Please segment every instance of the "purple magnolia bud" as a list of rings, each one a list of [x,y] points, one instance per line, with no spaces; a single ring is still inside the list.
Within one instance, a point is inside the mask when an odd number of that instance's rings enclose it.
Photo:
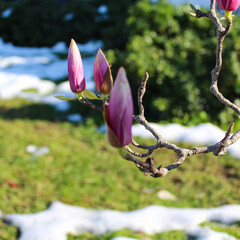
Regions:
[[[72,38],[71,41],[68,54],[68,72],[70,87],[72,91],[72,92],[76,93],[84,91],[86,87],[85,77],[84,76],[84,71],[81,56],[78,48],[76,43]]]
[[[112,89],[113,82],[111,72],[110,67],[106,58],[104,54],[100,48],[95,59],[94,66],[94,77],[96,88],[99,93],[106,94],[110,94],[110,93]]]
[[[109,105],[105,107],[104,112],[104,117],[107,124],[108,132],[108,138],[111,145],[118,148],[127,145],[131,142],[132,136],[131,127],[132,129],[133,115],[133,101],[131,91],[124,68],[121,67],[118,72],[112,91],[109,102]]]
[[[217,0],[217,3],[220,9],[228,11],[234,11],[238,8],[240,4],[240,0]]]

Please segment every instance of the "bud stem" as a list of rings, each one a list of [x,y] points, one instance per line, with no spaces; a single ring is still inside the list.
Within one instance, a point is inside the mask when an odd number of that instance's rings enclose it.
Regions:
[[[79,93],[75,93],[75,94],[79,100],[83,98],[83,92],[77,92]]]
[[[108,100],[109,94],[102,94],[102,98],[103,102],[104,100]]]
[[[226,10],[224,11],[226,19],[228,22],[232,22],[232,11],[228,11]]]
[[[129,154],[125,147],[122,147],[117,149],[120,155],[123,159],[127,159],[127,157]]]

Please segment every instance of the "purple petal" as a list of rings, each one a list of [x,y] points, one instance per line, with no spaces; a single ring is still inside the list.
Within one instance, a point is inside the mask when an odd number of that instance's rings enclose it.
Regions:
[[[94,66],[94,77],[96,88],[99,93],[101,93],[101,87],[103,82],[104,76],[109,66],[108,62],[104,54],[101,49],[99,49],[97,55],[95,59]]]
[[[76,43],[72,38],[70,45],[68,55],[68,72],[70,87],[73,92],[75,92],[75,93],[84,91],[86,87],[85,77],[84,76],[84,71],[81,56]]]
[[[217,0],[217,3],[220,9],[228,11],[234,11],[238,8],[240,4],[240,0]]]
[[[130,143],[132,136],[131,130],[133,118],[133,103],[131,91],[124,68],[120,68],[117,75],[113,88],[110,98],[108,109],[109,112],[108,121],[109,126],[115,134],[122,145],[124,146]]]

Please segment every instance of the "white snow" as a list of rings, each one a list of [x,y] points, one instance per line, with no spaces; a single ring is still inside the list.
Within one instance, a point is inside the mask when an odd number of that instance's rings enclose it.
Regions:
[[[0,71],[6,73],[14,73],[20,75],[22,74],[27,75],[32,75],[41,78],[56,80],[60,79],[67,78],[67,59],[59,59],[55,53],[60,53],[67,54],[68,49],[65,43],[61,42],[58,43],[51,48],[43,47],[38,48],[34,47],[17,47],[10,43],[4,43],[0,37]],[[93,54],[93,57],[83,58],[83,63],[86,81],[91,81],[93,74],[93,65],[96,53],[98,49],[102,47],[102,41],[90,41],[85,44],[78,44],[80,51],[83,52]]]
[[[65,43],[61,42],[55,44],[52,48],[42,47],[38,48],[34,47],[17,47],[10,43],[4,43],[0,37],[0,99],[9,99],[19,97],[28,99],[37,102],[47,103],[55,106],[58,110],[65,111],[69,108],[69,102],[62,101],[53,97],[57,95],[69,96],[70,97],[74,96],[70,90],[68,81],[57,85],[53,81],[64,79],[68,78],[67,69],[67,59],[59,59],[58,55],[59,53],[67,55],[68,49]],[[92,80],[93,74],[93,69],[94,61],[98,48],[102,47],[102,41],[91,41],[85,44],[78,44],[80,51],[85,53],[92,54],[92,57],[83,58],[84,71],[88,89],[94,89],[94,84]],[[29,92],[24,90],[35,90]]]
[[[161,125],[153,123],[149,124],[160,133],[163,137],[169,141],[180,142],[188,142],[194,144],[211,144],[215,143],[219,141],[224,137],[225,133],[225,132],[210,123],[205,123],[190,127],[185,127],[179,124],[173,124]],[[139,125],[134,125],[132,131],[134,136],[137,137],[148,138],[152,137],[151,133],[144,128],[143,126],[138,124]]]
[[[8,214],[3,216],[3,220],[12,224],[20,228],[21,234],[19,240],[67,240],[67,234],[79,235],[83,233],[88,232],[99,235],[120,230],[126,228],[136,232],[140,231],[150,235],[162,232],[177,230],[181,230],[194,237],[198,240],[234,240],[237,239],[225,233],[215,232],[208,228],[203,228],[198,225],[206,221],[217,221],[225,224],[234,223],[240,220],[240,205],[225,205],[220,207],[207,209],[175,208],[154,205],[130,212],[125,212],[110,210],[96,210],[67,205],[60,202],[55,202],[46,210],[38,213],[30,214]]]
[[[217,232],[212,230],[208,227],[203,227],[205,228],[198,228],[198,229],[193,231],[189,231],[187,232],[189,236],[192,236],[198,238],[195,240],[238,240],[234,237],[229,235],[229,234],[221,232]]]
[[[49,147],[46,146],[38,147],[34,145],[29,145],[26,147],[26,151],[29,153],[31,153],[31,160],[34,161],[36,157],[48,154],[50,151]]]
[[[24,95],[23,90],[31,89],[35,89],[39,95],[46,94],[51,92],[55,89],[55,85],[53,82],[39,79],[38,77],[21,74],[21,75],[16,74],[12,73],[7,74],[2,72],[0,72],[0,98],[5,99],[13,98],[18,97],[22,95]]]

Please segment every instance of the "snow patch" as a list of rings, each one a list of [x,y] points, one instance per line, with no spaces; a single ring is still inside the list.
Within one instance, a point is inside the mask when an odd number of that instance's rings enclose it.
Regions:
[[[72,97],[76,96],[71,92],[68,81],[65,82],[57,85],[51,81],[66,79],[68,75],[67,70],[67,59],[60,59],[55,53],[62,53],[67,55],[68,49],[65,43],[61,42],[55,44],[52,48],[42,47],[38,48],[30,47],[17,47],[10,43],[4,43],[0,37],[0,99],[9,99],[19,97],[28,99],[35,102],[39,102],[49,104],[54,106],[58,109],[56,110],[65,111],[69,109],[69,102],[60,100],[53,97],[58,95]],[[93,70],[95,55],[94,56],[85,58],[83,60],[84,71],[88,89],[94,90],[95,86],[92,80],[93,76]],[[91,54],[95,54],[102,45],[102,41],[91,41],[85,44],[78,44],[80,51]]]
[[[55,89],[55,85],[54,83],[50,81],[42,80],[39,78],[34,76],[24,75],[25,74],[20,75],[12,73],[7,74],[3,72],[0,72],[0,98],[5,99],[9,99],[17,97],[20,97],[25,94],[22,91],[31,89],[37,92],[37,94],[41,95],[46,94],[53,91]]]
[[[48,154],[50,151],[50,150],[47,146],[39,147],[38,147],[34,145],[29,145],[26,147],[26,151],[29,153],[31,153],[31,160],[34,161],[36,157]]]
[[[67,205],[60,202],[55,202],[46,210],[38,213],[30,214],[8,214],[3,216],[3,220],[19,227],[22,233],[19,240],[67,240],[67,234],[79,235],[86,232],[90,232],[99,235],[120,230],[126,228],[136,232],[140,231],[149,234],[153,234],[166,231],[181,230],[185,232],[189,235],[194,236],[199,240],[235,240],[235,238],[225,233],[219,233],[207,228],[202,228],[198,225],[206,221],[217,221],[223,223],[234,223],[240,220],[240,205],[225,205],[220,207],[208,209],[176,208],[152,205],[145,208],[129,212],[125,212],[110,210],[97,210]]]

